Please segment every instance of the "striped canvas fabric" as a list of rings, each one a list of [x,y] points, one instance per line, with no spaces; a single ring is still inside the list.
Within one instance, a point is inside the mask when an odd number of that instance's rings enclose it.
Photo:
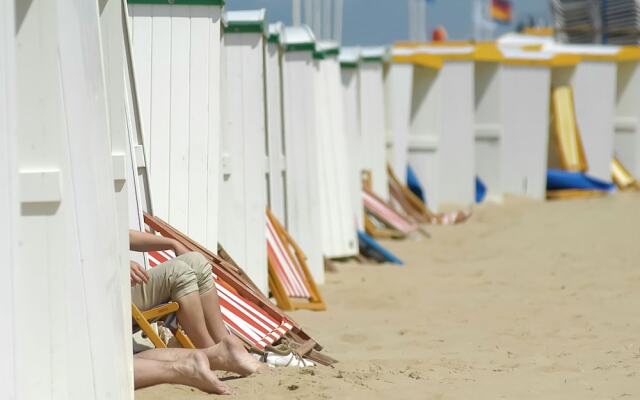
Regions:
[[[274,343],[294,328],[291,322],[285,319],[280,322],[237,294],[233,288],[213,274],[220,302],[220,307],[226,327],[235,335],[259,349],[263,350],[266,346]],[[173,251],[152,251],[147,253],[150,267],[154,267],[175,257]]]
[[[278,234],[275,227],[269,218],[267,218],[266,232],[267,240],[267,248],[269,261],[273,267],[288,296],[294,298],[311,298],[312,296],[308,288],[308,284],[303,271],[296,257],[290,257],[291,248],[287,249]]]
[[[393,228],[405,234],[415,232],[418,228],[417,224],[407,219],[399,214],[392,208],[383,201],[373,194],[366,190],[362,190],[363,198],[366,211],[370,213]]]
[[[490,10],[490,14],[492,19],[497,22],[502,23],[509,24],[512,20],[512,4],[510,0],[491,0]]]

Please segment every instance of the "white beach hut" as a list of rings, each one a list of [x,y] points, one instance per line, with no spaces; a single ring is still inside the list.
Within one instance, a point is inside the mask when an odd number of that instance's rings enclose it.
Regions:
[[[287,218],[286,207],[286,169],[284,139],[282,103],[282,50],[280,44],[280,35],[284,26],[281,22],[268,25],[268,35],[265,53],[265,81],[267,124],[268,183],[268,204],[271,211],[280,222],[286,225]]]
[[[350,182],[346,173],[349,164],[348,157],[352,154],[348,150],[343,117],[343,102],[340,66],[338,60],[339,46],[337,42],[326,41],[317,43],[314,55],[315,60],[316,98],[316,121],[315,138],[317,158],[318,185],[322,231],[323,253],[326,257],[333,258],[353,257],[358,254],[357,231],[351,205],[352,194]]]
[[[410,129],[412,96],[414,73],[413,58],[414,49],[407,47],[392,47],[391,52],[391,62],[387,64],[385,76],[385,96],[384,100],[387,137],[387,157],[396,175],[402,182],[406,181],[408,161],[408,153]]]
[[[263,10],[228,11],[223,14],[224,35],[223,40],[222,109],[221,161],[222,165],[220,187],[219,230],[220,242],[265,294],[268,290],[268,275],[265,232],[267,200],[266,167],[266,148],[264,58],[266,25],[264,8]]]
[[[343,47],[340,51],[339,59],[341,68],[341,81],[342,85],[344,128],[347,141],[348,155],[348,167],[349,187],[351,198],[352,215],[356,222],[359,230],[364,230],[364,208],[362,194],[362,175],[363,161],[361,132],[360,81],[359,69],[360,63],[360,49],[353,47]]]
[[[476,171],[487,187],[489,200],[501,201],[503,194],[523,195],[542,200],[546,198],[546,178],[549,136],[551,75],[553,68],[574,65],[579,59],[574,56],[554,55],[548,52],[526,51],[514,46],[502,46],[491,43],[483,43],[476,46],[475,91],[475,155]]]
[[[286,153],[286,186],[287,226],[289,231],[307,255],[309,267],[316,283],[324,283],[324,272],[322,246],[322,230],[319,211],[320,207],[318,191],[317,153],[315,147],[315,73],[313,55],[315,48],[315,39],[310,29],[306,25],[296,27],[285,27],[280,36],[281,45],[283,49],[282,68],[282,100],[284,120],[284,133]]]
[[[0,163],[0,184],[3,189],[0,193],[0,252],[3,256],[3,261],[0,265],[0,272],[7,278],[0,281],[0,302],[5,305],[4,310],[4,316],[6,323],[13,324],[19,312],[14,305],[18,288],[14,287],[13,279],[18,268],[17,254],[18,250],[17,233],[17,226],[19,219],[19,200],[18,177],[16,161],[16,147],[17,135],[15,123],[16,94],[15,89],[15,36],[14,25],[15,13],[13,0],[0,3],[0,94]],[[8,399],[16,399],[18,394],[24,395],[24,389],[20,388],[17,376],[23,375],[22,380],[28,375],[27,371],[19,372],[15,367],[20,352],[16,349],[17,339],[13,329],[3,329],[0,333],[0,338],[4,347],[4,355],[0,360],[0,374],[3,380],[3,392]]]
[[[129,0],[130,28],[138,89],[137,95],[140,105],[141,125],[147,152],[146,156],[154,214],[209,248],[216,249],[218,242],[218,209],[220,166],[220,119],[221,14],[224,0]]]
[[[121,291],[128,279],[128,252],[121,237],[127,233],[119,223],[114,180],[109,111],[104,76],[109,73],[102,63],[108,53],[102,53],[100,11],[97,3],[78,0],[59,2],[35,0],[16,12],[0,13],[0,19],[17,17],[15,31],[2,21],[2,33],[15,32],[15,93],[15,108],[15,158],[9,170],[16,174],[9,181],[20,183],[6,210],[10,212],[20,205],[19,215],[9,214],[15,240],[21,244],[15,247],[16,268],[12,271],[12,298],[6,302],[12,310],[8,314],[21,317],[12,319],[13,353],[9,385],[17,399],[82,399],[133,398],[130,349],[123,334],[131,325],[130,317],[123,313],[129,303],[129,290]]]
[[[386,47],[363,47],[361,51],[361,61],[359,69],[360,111],[362,143],[362,168],[370,172],[373,191],[383,199],[389,200],[389,196],[387,172],[385,104],[384,87],[384,62],[386,54]]]
[[[633,175],[640,178],[640,47],[630,46],[621,49],[618,55],[617,78],[615,120],[614,119],[615,129],[614,148],[616,156]]]
[[[470,205],[475,199],[474,130],[474,47],[469,45],[455,46],[437,46],[419,45],[413,49],[414,74],[411,113],[409,147],[409,162],[424,187],[427,202],[432,209],[438,210],[443,203]]]
[[[593,176],[607,181],[611,180],[611,165],[614,153],[614,119],[616,107],[617,67],[617,58],[620,48],[615,46],[589,45],[563,45],[554,43],[543,47],[543,51],[547,51],[556,54],[568,54],[580,56],[580,63],[560,68],[554,68],[552,76],[552,86],[563,85],[570,85],[573,89],[576,117],[586,155],[589,168],[588,173]]]

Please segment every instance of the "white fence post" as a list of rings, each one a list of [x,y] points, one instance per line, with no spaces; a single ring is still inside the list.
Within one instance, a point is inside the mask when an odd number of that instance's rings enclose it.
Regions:
[[[268,293],[268,275],[265,232],[267,200],[267,146],[264,89],[265,10],[228,12],[223,15],[224,34],[223,47],[224,56],[222,86],[222,120],[221,155],[222,165],[219,218],[220,224],[219,230],[220,242],[234,259],[245,268],[246,272],[264,293]]]
[[[385,107],[383,65],[386,49],[382,47],[361,48],[362,62],[359,69],[360,89],[360,106],[361,130],[363,137],[362,149],[363,157],[363,167],[371,173],[373,191],[379,196],[386,200],[390,200],[389,195],[387,173]]]
[[[286,180],[288,225],[289,231],[308,256],[308,264],[316,282],[322,284],[324,280],[321,227],[319,210],[317,160],[317,155],[314,147],[315,129],[315,86],[313,56],[315,41],[313,34],[307,26],[285,27],[281,35],[281,43],[284,52],[282,65],[283,105],[287,174]]]
[[[316,71],[315,75],[316,83],[316,111],[315,150],[317,155],[318,185],[323,243],[323,255],[332,258],[354,257],[358,252],[356,232],[357,228],[352,212],[350,182],[347,176],[349,151],[345,132],[343,102],[340,68],[338,60],[339,47],[337,42],[317,42],[314,54]]]
[[[15,368],[17,358],[15,331],[12,327],[16,318],[14,275],[18,266],[16,256],[17,249],[16,226],[19,214],[17,186],[16,151],[15,145],[16,137],[15,114],[16,110],[14,24],[15,13],[13,0],[0,3],[0,186],[4,189],[0,190],[0,252],[3,256],[3,261],[0,265],[0,271],[4,278],[0,283],[0,303],[4,305],[4,316],[7,327],[0,332],[0,340],[3,344],[4,350],[4,355],[0,360],[0,380],[4,383],[0,392],[2,397],[11,400],[15,400],[20,392],[16,382],[17,372]]]

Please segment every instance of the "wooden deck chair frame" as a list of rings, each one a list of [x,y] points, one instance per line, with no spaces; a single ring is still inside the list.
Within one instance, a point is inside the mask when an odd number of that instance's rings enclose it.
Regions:
[[[284,286],[275,270],[271,257],[268,258],[269,278],[269,286],[274,297],[279,307],[286,311],[290,311],[302,309],[317,311],[322,311],[326,310],[326,306],[318,289],[314,279],[308,268],[306,261],[307,257],[302,250],[291,236],[273,214],[270,210],[267,210],[267,217],[273,226],[280,241],[283,245],[284,249],[291,260],[296,259],[303,272],[307,289],[311,296],[307,302],[300,302],[299,300],[289,297]]]
[[[577,122],[572,88],[570,86],[563,85],[552,88],[551,99],[551,121],[553,140],[555,146],[553,155],[557,157],[561,168],[566,171],[586,173],[588,170],[588,161]],[[560,190],[547,191],[546,198],[549,200],[559,200],[582,199],[601,197],[607,194],[605,192],[593,190],[567,189],[558,189]]]
[[[332,365],[338,361],[320,352],[323,347],[313,339],[294,321],[273,304],[266,295],[261,292],[246,274],[231,258],[225,259],[228,255],[224,251],[217,255],[212,252],[160,219],[145,213],[144,218],[145,223],[156,232],[176,240],[190,250],[199,252],[211,261],[215,271],[219,278],[225,282],[241,296],[257,305],[266,313],[276,319],[286,319],[294,326],[286,335],[287,339],[292,343],[296,353],[322,365]],[[245,344],[249,349],[250,345]]]
[[[426,206],[418,196],[413,193],[410,189],[401,183],[395,174],[392,167],[387,163],[387,171],[389,179],[389,190],[392,197],[400,206],[406,215],[412,218],[417,222],[422,223],[431,223],[435,216],[434,214],[430,212]]]
[[[379,225],[387,225],[383,223],[377,223],[364,207],[363,211],[364,215],[363,219],[364,223],[365,232],[374,238],[381,239],[403,239],[407,237],[407,235],[400,231],[388,226],[382,227]],[[362,185],[363,189],[372,192],[372,179],[369,171],[363,171],[362,176]]]
[[[179,307],[178,303],[170,302],[143,312],[136,305],[132,303],[132,318],[145,335],[149,338],[156,348],[166,348],[166,345],[150,324],[154,322],[178,311]],[[178,342],[184,348],[195,349],[195,346],[179,325],[174,334],[175,337]]]
[[[606,196],[608,192],[592,190],[570,189],[563,189],[561,190],[548,190],[546,196],[547,200],[567,200],[586,199],[602,197]]]
[[[417,223],[434,224],[442,224],[449,225],[462,223],[469,219],[471,212],[458,211],[446,214],[441,213],[439,214],[432,212],[423,201],[405,185],[401,183],[395,174],[392,167],[388,163],[387,169],[389,180],[389,188],[391,196],[400,206],[406,215]],[[420,230],[428,237],[428,232]]]

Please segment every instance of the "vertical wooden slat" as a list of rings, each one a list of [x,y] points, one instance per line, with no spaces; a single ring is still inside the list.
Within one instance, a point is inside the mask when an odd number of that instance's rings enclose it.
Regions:
[[[163,153],[163,159],[167,160],[166,154],[169,154],[169,222],[180,230],[187,230],[188,226],[189,164],[189,149],[190,127],[189,121],[190,95],[190,7],[186,6],[171,6],[170,75],[170,129],[169,150],[165,149]]]
[[[170,183],[171,125],[171,53],[172,49],[171,30],[171,7],[163,5],[152,5],[152,26],[153,32],[151,40],[152,57],[150,111],[149,149],[150,190],[154,203],[154,213],[170,221],[169,195],[171,182]]]
[[[208,217],[207,202],[207,170],[208,116],[209,56],[209,35],[210,23],[207,8],[203,7],[192,6],[190,8],[191,24],[190,34],[189,77],[189,157],[188,192],[188,230],[190,237],[203,244],[206,240],[206,222]]]

